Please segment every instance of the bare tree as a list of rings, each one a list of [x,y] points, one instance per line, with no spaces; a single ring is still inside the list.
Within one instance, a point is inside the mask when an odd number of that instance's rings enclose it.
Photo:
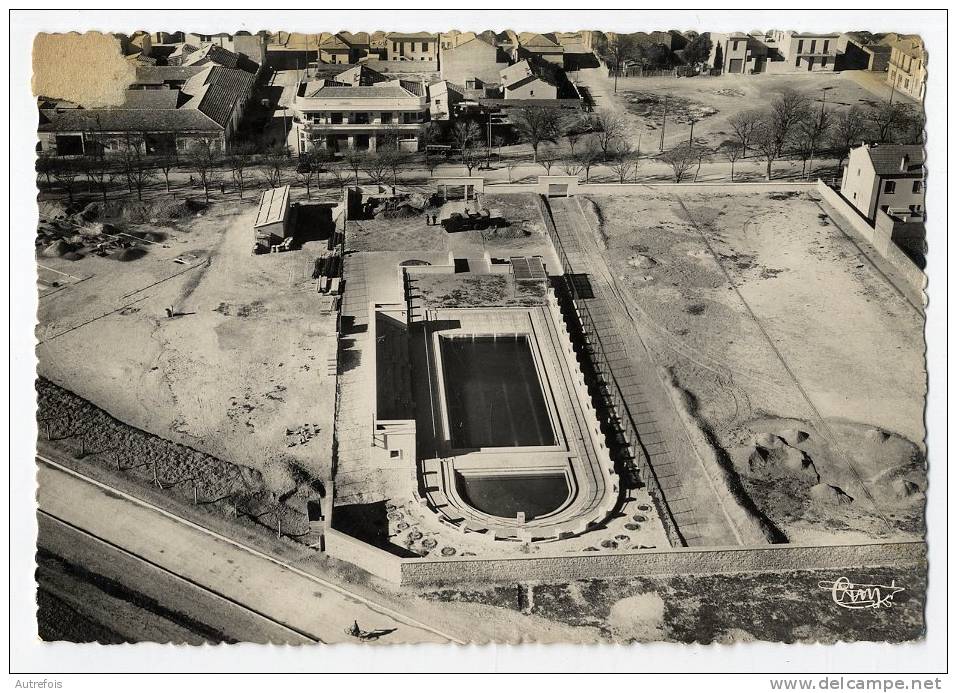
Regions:
[[[594,138],[604,157],[607,158],[609,150],[615,142],[623,136],[625,124],[621,115],[608,109],[602,109],[593,114],[590,121]]]
[[[603,154],[599,144],[594,137],[588,137],[579,148],[574,157],[581,166],[582,170],[585,174],[585,183],[589,182],[590,171],[593,166],[603,160]]]
[[[46,182],[48,188],[52,187],[52,177],[57,165],[55,156],[47,152],[39,152],[37,158],[34,168],[39,176],[43,176]]]
[[[170,174],[178,163],[177,157],[172,153],[164,152],[154,158],[154,163],[156,168],[163,176],[165,185],[165,189],[168,194],[171,191],[170,182]]]
[[[299,155],[299,159],[296,170],[296,178],[306,189],[307,195],[307,199],[311,199],[311,188],[317,178],[320,166],[316,161],[312,152],[304,152]]]
[[[233,180],[239,192],[240,199],[243,199],[246,180],[246,171],[252,164],[255,158],[255,147],[252,143],[244,142],[231,147],[226,159],[232,175]]]
[[[552,147],[546,147],[541,152],[538,158],[538,163],[544,168],[546,175],[550,175],[550,171],[560,158],[557,150]]]
[[[860,108],[855,105],[847,109],[839,111],[834,120],[834,125],[830,132],[829,142],[839,155],[838,168],[840,169],[853,146],[862,142],[866,136],[867,126],[864,115]]]
[[[289,163],[289,154],[288,149],[285,145],[280,145],[269,149],[262,155],[261,160],[263,166],[261,174],[266,183],[272,188],[276,188],[282,185],[282,176],[283,170]]]
[[[218,140],[210,138],[200,138],[193,140],[187,151],[187,167],[197,174],[204,191],[205,202],[209,203],[209,186],[215,182],[219,172],[217,168],[220,162],[220,155],[218,149]]]
[[[374,152],[369,152],[363,157],[361,169],[373,184],[384,184],[388,179],[389,164],[386,157],[383,152],[378,151]]]
[[[618,77],[623,63],[627,60],[638,56],[640,52],[638,43],[636,39],[633,35],[625,34],[616,34],[608,40],[601,51],[603,56],[612,63],[612,68],[614,72],[614,92],[617,93]]]
[[[145,139],[137,136],[130,136],[125,140],[122,155],[122,163],[131,188],[137,193],[137,198],[141,201],[144,188],[157,177],[156,169],[153,162],[145,153],[146,148]]]
[[[81,158],[77,164],[87,178],[90,188],[95,189],[101,194],[102,201],[106,204],[108,191],[117,175],[117,170],[113,162],[100,151],[96,151]]]
[[[800,124],[806,117],[810,103],[806,96],[790,89],[781,91],[771,104],[762,118],[762,122],[753,135],[756,147],[766,164],[767,181],[771,179],[773,163],[784,155],[785,149],[793,140]]]
[[[337,185],[340,191],[345,187],[348,176],[344,169],[338,166],[331,166],[327,169],[333,182]]]
[[[561,161],[561,168],[566,175],[573,176],[579,176],[584,168],[575,154],[566,158]]]
[[[900,102],[883,102],[867,110],[865,116],[873,131],[878,142],[891,142],[893,138],[893,133],[905,126],[907,118],[907,106]]]
[[[359,186],[359,171],[363,168],[368,152],[364,150],[359,150],[353,146],[347,148],[343,154],[343,160],[347,167],[353,171],[356,186]]]
[[[760,111],[750,110],[738,113],[731,117],[728,122],[730,127],[737,138],[741,146],[741,157],[746,158],[748,148],[751,143],[755,133],[759,127],[762,120],[763,115]]]
[[[731,168],[730,175],[731,182],[734,182],[734,171],[735,163],[743,154],[744,149],[742,144],[738,141],[729,139],[724,141],[719,145],[718,149],[730,163]]]
[[[392,180],[392,185],[396,187],[398,180],[398,174],[401,168],[407,164],[410,158],[409,153],[401,149],[398,140],[394,140],[388,144],[380,153],[391,174]]]
[[[463,165],[465,164],[466,152],[472,150],[482,136],[481,128],[473,121],[460,121],[453,126],[452,131],[452,137],[462,156]]]
[[[78,168],[72,161],[62,158],[58,158],[52,173],[53,177],[68,195],[68,202],[71,206],[74,201],[74,195],[77,178],[80,172]]]
[[[515,110],[512,119],[513,128],[520,137],[531,144],[533,151],[533,161],[537,162],[539,147],[546,142],[555,142],[560,135],[560,117],[556,109],[542,106],[525,106]]]
[[[657,158],[670,166],[673,172],[673,178],[675,183],[681,183],[684,177],[695,163],[699,161],[699,155],[698,148],[692,146],[684,142],[683,143],[659,155]]]
[[[832,115],[823,104],[820,110],[810,109],[803,120],[798,124],[796,137],[798,145],[798,151],[802,161],[802,175],[809,177],[813,172],[814,154],[821,149],[827,140],[828,133],[832,125]]]
[[[630,175],[637,178],[638,161],[636,153],[628,143],[623,141],[618,143],[611,151],[609,166],[618,178],[619,183],[625,183]]]

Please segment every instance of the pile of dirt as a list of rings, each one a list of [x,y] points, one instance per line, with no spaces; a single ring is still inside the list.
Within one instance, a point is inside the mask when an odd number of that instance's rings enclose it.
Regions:
[[[115,259],[122,262],[128,262],[137,260],[147,255],[147,250],[139,246],[135,246],[133,247],[123,248],[111,256]]]
[[[627,91],[621,93],[628,104],[629,110],[637,116],[649,121],[648,126],[653,128],[662,126],[665,116],[665,101],[661,95],[651,92],[635,92]],[[667,99],[667,123],[687,124],[713,116],[719,112],[717,108],[686,98],[669,95]]]
[[[70,214],[68,207],[64,203],[56,201],[41,201],[38,205],[39,217],[41,221],[58,221],[65,220]]]
[[[650,268],[659,264],[655,259],[649,256],[641,254],[635,254],[629,258],[628,263],[631,267],[638,268]]]
[[[41,251],[41,256],[47,258],[62,257],[78,249],[78,246],[65,239],[61,238],[52,242]]]
[[[69,216],[69,221],[79,226],[88,226],[95,222],[130,223],[151,223],[159,225],[168,225],[182,219],[190,217],[203,210],[204,206],[201,202],[188,198],[186,199],[164,199],[149,201],[127,200],[111,200],[105,203],[98,201],[89,203],[80,211]]]

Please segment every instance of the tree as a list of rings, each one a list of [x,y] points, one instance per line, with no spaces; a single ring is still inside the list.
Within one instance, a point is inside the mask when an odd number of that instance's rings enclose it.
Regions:
[[[544,168],[546,175],[549,175],[552,168],[560,158],[557,150],[552,147],[545,147],[538,158],[538,163]]]
[[[867,126],[863,113],[859,107],[853,106],[839,112],[834,119],[834,124],[830,131],[829,142],[839,155],[838,169],[841,168],[852,147],[862,142],[866,136]]]
[[[723,49],[720,43],[716,47],[714,60],[712,66],[715,70],[723,71],[724,60],[723,59]]]
[[[612,149],[609,166],[618,178],[618,183],[625,183],[630,174],[636,178],[638,165],[637,152],[626,142],[620,142]]]
[[[336,166],[329,166],[328,171],[333,182],[336,183],[340,191],[345,187],[348,176],[343,168]]]
[[[637,57],[640,52],[639,45],[634,35],[626,34],[615,34],[607,41],[602,55],[612,63],[614,74],[614,92],[617,93],[618,78],[621,71],[622,64],[627,60]]]
[[[170,193],[170,175],[173,169],[177,166],[178,162],[176,154],[168,152],[163,152],[154,158],[154,163],[158,171],[160,171],[164,178],[166,192]]]
[[[306,189],[307,195],[307,199],[311,199],[311,188],[317,177],[320,169],[320,165],[312,152],[304,152],[299,155],[299,160],[296,170],[296,175],[297,179]]]
[[[590,172],[592,167],[605,158],[595,137],[589,137],[583,143],[574,156],[574,157],[580,165],[582,170],[585,174],[585,183],[589,182]]]
[[[131,188],[137,193],[137,199],[142,200],[143,191],[150,181],[155,179],[157,175],[154,164],[145,153],[146,146],[143,138],[131,136],[125,140],[122,156],[122,163]]]
[[[731,182],[734,182],[734,170],[735,162],[743,155],[743,147],[739,141],[729,139],[724,141],[719,145],[718,149],[725,157],[729,161],[731,166],[730,177]]]
[[[865,116],[872,128],[878,142],[884,143],[892,141],[892,136],[894,132],[906,126],[907,116],[907,106],[900,102],[883,102],[867,110]]]
[[[381,184],[387,182],[389,167],[385,154],[379,150],[375,152],[368,152],[362,159],[361,169],[373,184]]]
[[[365,163],[365,159],[368,154],[367,151],[358,149],[353,146],[349,146],[345,151],[343,155],[343,160],[347,167],[353,171],[356,186],[359,186],[359,172],[363,167]]]
[[[602,153],[603,157],[607,158],[609,150],[614,142],[623,136],[625,124],[621,115],[609,109],[602,109],[593,114],[590,120],[592,127],[592,133],[598,146]]]
[[[220,155],[218,149],[218,140],[210,138],[199,138],[192,141],[187,152],[187,167],[197,174],[204,191],[205,201],[209,204],[209,188],[216,180],[218,173],[217,167],[220,162]]]
[[[573,155],[562,160],[561,167],[565,174],[571,176],[579,176],[583,169],[583,167],[576,156]]]
[[[465,164],[466,152],[472,150],[477,142],[482,136],[481,128],[473,120],[457,122],[452,129],[452,137],[461,154],[463,163]]]
[[[263,167],[261,174],[266,183],[272,188],[276,188],[282,186],[282,175],[283,169],[289,164],[289,154],[288,149],[285,145],[280,145],[269,149],[262,155],[261,160]]]
[[[242,200],[245,188],[246,170],[253,163],[255,156],[255,146],[247,142],[243,142],[230,148],[229,152],[226,158],[235,184],[239,192],[240,199]]]
[[[687,143],[683,143],[661,154],[657,158],[672,167],[673,174],[674,183],[681,183],[684,177],[693,165],[700,160],[698,148]]]
[[[71,206],[74,201],[74,195],[76,180],[80,172],[76,165],[72,161],[60,158],[58,158],[52,173],[53,177],[57,182],[65,191],[68,197],[68,202]]]
[[[533,149],[533,161],[537,163],[538,151],[542,143],[549,142],[554,143],[560,135],[560,117],[557,109],[541,106],[525,106],[515,110],[512,120],[514,130],[521,138],[529,142]]]
[[[823,104],[820,110],[810,109],[797,127],[797,137],[798,149],[802,162],[802,175],[809,177],[813,171],[813,161],[815,153],[820,149],[827,140],[828,133],[832,125],[832,115]]]
[[[761,124],[754,133],[755,145],[766,164],[767,181],[771,179],[773,163],[784,155],[785,149],[794,139],[799,125],[807,116],[809,104],[807,97],[793,90],[785,89],[780,92],[763,115]]]
[[[79,160],[78,165],[86,176],[91,189],[96,189],[101,194],[102,200],[106,204],[108,191],[116,177],[116,168],[113,162],[106,157],[102,150],[95,150]]]
[[[692,65],[700,65],[706,63],[711,51],[712,43],[709,32],[704,32],[691,40],[684,49],[684,57],[686,62]]]
[[[56,158],[47,152],[40,152],[37,157],[35,165],[35,169],[38,175],[44,177],[48,188],[52,187],[52,176],[57,166],[56,162]]]
[[[755,132],[760,125],[763,114],[760,111],[752,110],[741,112],[736,114],[729,119],[729,125],[736,136],[741,146],[741,158],[747,157],[747,150],[753,138]]]

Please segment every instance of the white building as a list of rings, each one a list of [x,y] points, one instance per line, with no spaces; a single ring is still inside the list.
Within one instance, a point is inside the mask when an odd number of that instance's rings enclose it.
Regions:
[[[890,144],[864,145],[851,150],[842,178],[841,194],[873,224],[880,211],[890,216],[903,218],[924,217],[924,149],[922,145],[900,145]]]
[[[335,152],[353,148],[374,151],[393,137],[401,149],[408,151],[417,151],[421,125],[428,121],[429,105],[425,86],[422,82],[402,79],[391,79],[361,64],[350,69],[332,79],[319,79],[300,83],[292,106],[300,153],[318,147]]]

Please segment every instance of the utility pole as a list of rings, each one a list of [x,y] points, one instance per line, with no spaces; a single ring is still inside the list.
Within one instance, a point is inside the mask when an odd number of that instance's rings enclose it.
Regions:
[[[690,122],[689,145],[690,147],[693,143],[693,132],[694,126],[696,121],[692,119]]]
[[[492,142],[492,112],[489,108],[488,117],[488,141],[487,152],[486,169],[490,169],[490,162]]]
[[[661,132],[660,134],[659,151],[664,151],[665,131],[667,116],[667,98],[668,100],[667,93],[664,97],[663,108],[663,116]]]

